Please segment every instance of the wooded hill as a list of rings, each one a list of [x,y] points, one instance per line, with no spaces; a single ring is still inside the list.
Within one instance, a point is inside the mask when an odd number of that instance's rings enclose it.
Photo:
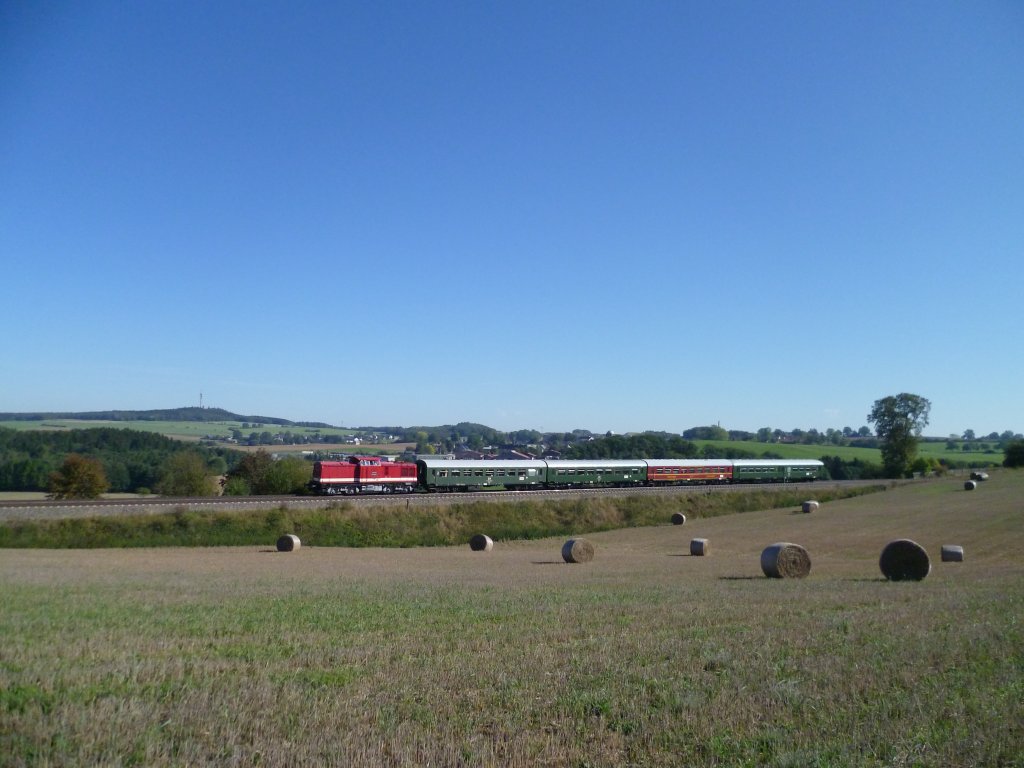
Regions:
[[[68,454],[75,453],[99,460],[102,464],[112,492],[137,492],[143,488],[153,489],[159,480],[163,465],[170,456],[183,451],[192,451],[200,454],[206,462],[211,474],[223,474],[241,458],[242,454],[226,448],[187,443],[157,434],[128,429],[104,428],[77,429],[64,431],[21,431],[0,427],[0,491],[48,491],[50,475],[59,468]]]
[[[51,419],[70,419],[86,421],[177,421],[212,422],[232,421],[319,428],[334,428],[330,424],[319,422],[296,422],[281,418],[261,416],[248,416],[236,414],[219,408],[184,407],[175,409],[125,410],[75,412],[0,413],[0,421],[43,421]]]

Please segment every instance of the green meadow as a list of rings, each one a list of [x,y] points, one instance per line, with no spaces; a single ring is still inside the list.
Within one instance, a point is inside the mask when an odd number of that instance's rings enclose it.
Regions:
[[[849,446],[792,444],[788,443],[765,443],[749,441],[712,441],[698,440],[694,443],[701,447],[709,444],[724,450],[731,448],[744,450],[760,455],[767,451],[789,459],[817,459],[824,455],[837,456],[847,461],[858,459],[878,465],[882,462],[880,449]],[[955,450],[947,448],[945,441],[921,441],[918,445],[919,456],[947,461],[952,467],[963,464],[971,466],[990,466],[1001,465],[1004,457],[1003,451],[994,449],[989,452],[965,451],[960,449],[960,442]]]
[[[291,432],[295,434],[349,435],[353,434],[353,430],[337,428],[327,428],[319,429],[307,427],[270,424],[262,424],[257,426],[251,421],[246,427],[242,421],[225,421],[209,422],[191,421],[117,420],[47,419],[30,421],[0,421],[0,427],[22,430],[62,430],[100,428],[128,429],[161,434],[171,437],[187,439],[199,439],[207,435],[218,437],[230,437],[234,429],[241,430],[246,437],[252,432]]]

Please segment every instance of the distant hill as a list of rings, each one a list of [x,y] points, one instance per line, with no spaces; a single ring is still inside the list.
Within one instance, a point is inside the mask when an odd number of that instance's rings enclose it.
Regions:
[[[53,419],[71,419],[87,421],[183,421],[206,422],[234,421],[318,428],[333,428],[333,425],[321,422],[296,422],[285,419],[255,415],[240,415],[218,408],[185,407],[173,409],[160,409],[136,411],[127,410],[76,412],[4,413],[0,413],[0,421],[39,421]]]

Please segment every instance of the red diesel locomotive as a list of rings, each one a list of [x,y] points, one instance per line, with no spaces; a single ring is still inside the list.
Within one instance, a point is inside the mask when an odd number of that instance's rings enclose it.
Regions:
[[[378,456],[351,456],[343,461],[318,461],[314,463],[313,478],[310,485],[314,492],[319,494],[406,493],[415,491],[417,487],[417,467],[414,463],[382,461]]]

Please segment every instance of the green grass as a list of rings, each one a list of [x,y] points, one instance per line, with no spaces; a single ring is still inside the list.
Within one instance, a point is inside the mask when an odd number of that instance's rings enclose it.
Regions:
[[[47,419],[31,421],[0,421],[0,426],[20,430],[54,430],[83,429],[103,427],[122,429],[129,429],[166,435],[172,437],[198,439],[206,435],[230,438],[232,429],[240,429],[246,438],[252,432],[260,433],[266,431],[273,433],[289,431],[295,434],[352,435],[354,430],[335,428],[318,429],[307,427],[266,424],[256,427],[251,424],[243,429],[243,422],[226,421],[214,422],[179,421],[151,421],[147,420],[129,421],[58,419]]]
[[[881,464],[881,455],[879,449],[829,445],[811,445],[784,443],[765,443],[753,441],[695,440],[695,444],[702,448],[708,444],[724,450],[729,448],[749,451],[760,457],[765,452],[776,454],[786,459],[818,459],[824,455],[838,456],[845,460],[858,459],[876,464]]]
[[[1001,466],[1005,455],[1003,451],[995,449],[990,452],[982,452],[955,450],[948,449],[945,442],[921,442],[919,446],[919,456],[944,460],[953,466],[963,465],[968,466]]]
[[[701,447],[709,444],[723,449],[734,448],[750,451],[758,455],[768,451],[788,459],[817,459],[824,455],[838,456],[847,461],[858,459],[878,465],[882,464],[881,453],[878,449],[847,446],[790,444],[786,443],[765,443],[745,441],[714,441],[698,440],[693,442]],[[948,450],[945,442],[922,442],[918,446],[920,456],[944,460],[953,466],[965,465],[972,466],[994,466],[1001,465],[1004,455],[1002,451],[996,451],[989,453]]]
[[[59,551],[7,550],[0,560],[0,762],[6,765],[177,765],[770,766],[1024,766],[1024,534],[1018,520],[1024,473],[1001,472],[970,494],[950,480],[907,485],[887,492],[825,504],[812,516],[784,509],[594,534],[596,558],[586,565],[565,565],[557,555],[562,538],[497,543],[493,553],[471,553],[467,546],[390,550],[308,547],[288,555],[251,548]],[[965,563],[933,563],[933,573],[921,583],[889,583],[880,578],[877,556],[886,540],[909,534],[936,556],[940,542],[965,545]],[[813,573],[804,580],[768,580],[759,573],[758,553],[777,539],[803,543],[812,555]],[[707,536],[713,545],[709,557],[684,556],[690,536]]]

